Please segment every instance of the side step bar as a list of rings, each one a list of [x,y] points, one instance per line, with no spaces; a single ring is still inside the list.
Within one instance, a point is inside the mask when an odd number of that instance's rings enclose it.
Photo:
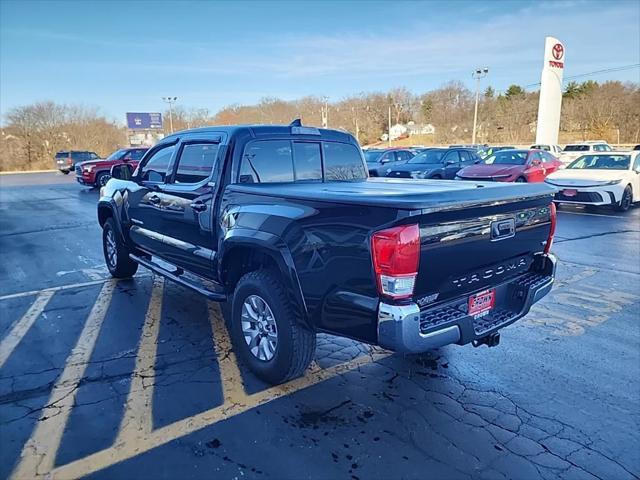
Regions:
[[[186,288],[193,290],[211,300],[217,302],[227,302],[227,295],[223,293],[209,290],[197,284],[180,277],[178,272],[182,269],[178,269],[176,272],[172,272],[140,256],[129,254],[129,256],[132,260],[146,268]]]

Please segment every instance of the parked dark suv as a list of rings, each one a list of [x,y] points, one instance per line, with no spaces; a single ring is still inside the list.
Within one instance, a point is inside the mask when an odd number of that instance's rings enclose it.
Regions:
[[[468,148],[434,148],[425,151],[417,155],[404,164],[395,166],[390,171],[386,173],[386,177],[399,178],[430,179],[454,179],[459,169],[481,162],[481,159],[474,149]]]
[[[56,153],[55,158],[55,163],[58,170],[65,174],[66,174],[75,169],[76,164],[84,161],[95,160],[100,158],[95,152],[89,151],[61,151]]]
[[[375,177],[383,177],[393,166],[406,163],[410,159],[415,156],[414,152],[408,149],[394,148],[389,148],[385,149],[371,149],[364,151],[364,154],[370,176]]]

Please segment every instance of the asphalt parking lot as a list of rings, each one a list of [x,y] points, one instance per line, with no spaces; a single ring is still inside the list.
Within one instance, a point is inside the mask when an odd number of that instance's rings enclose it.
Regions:
[[[423,356],[400,356],[348,340],[321,336],[315,362],[304,377],[274,388],[260,383],[236,362],[217,305],[141,269],[133,281],[110,280],[102,259],[101,234],[96,218],[97,191],[78,186],[70,175],[46,174],[0,175],[0,476],[20,478],[168,478],[385,479],[389,478],[572,479],[639,479],[640,475],[640,206],[624,214],[562,207],[554,249],[560,260],[557,283],[552,293],[533,309],[529,316],[504,330],[498,348],[446,347]]]

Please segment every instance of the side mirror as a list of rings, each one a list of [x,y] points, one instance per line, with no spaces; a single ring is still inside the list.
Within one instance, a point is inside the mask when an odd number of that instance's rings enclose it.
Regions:
[[[115,165],[111,167],[110,174],[112,178],[123,180],[131,180],[133,173],[133,169],[131,165],[125,163],[123,164]]]
[[[542,162],[539,160],[532,160],[531,165],[534,166],[540,166]]]

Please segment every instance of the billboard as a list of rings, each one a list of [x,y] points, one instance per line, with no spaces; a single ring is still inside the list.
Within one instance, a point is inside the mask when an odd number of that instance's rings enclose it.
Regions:
[[[536,144],[547,144],[554,145],[558,143],[558,139],[562,98],[562,89],[565,54],[565,47],[559,40],[553,37],[546,37],[545,41],[544,62],[542,71],[536,134]]]
[[[162,129],[163,126],[161,113],[137,112],[127,112],[126,115],[127,123],[127,127],[132,130],[141,130]]]

